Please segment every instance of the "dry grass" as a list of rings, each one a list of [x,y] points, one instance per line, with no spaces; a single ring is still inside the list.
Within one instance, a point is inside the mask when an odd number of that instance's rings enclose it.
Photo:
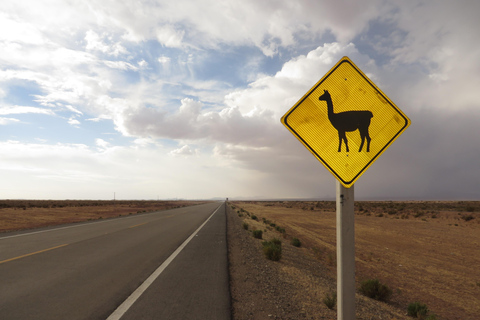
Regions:
[[[356,242],[356,275],[358,284],[363,280],[377,278],[394,290],[390,304],[405,312],[409,302],[421,301],[441,319],[475,319],[480,313],[480,218],[480,202],[357,202],[355,222]],[[335,275],[336,266],[335,255],[336,236],[335,223],[335,202],[233,202],[234,205],[256,215],[259,221],[248,220],[251,229],[265,227],[261,219],[266,219],[286,229],[287,237],[296,237],[300,239],[303,248],[313,255]],[[464,219],[471,215],[474,219]]]
[[[206,201],[108,201],[76,201],[70,200],[62,201],[16,200],[2,200],[0,203],[4,208],[0,209],[0,232],[29,229],[92,220],[103,219],[133,214],[163,210],[179,207],[203,203]]]

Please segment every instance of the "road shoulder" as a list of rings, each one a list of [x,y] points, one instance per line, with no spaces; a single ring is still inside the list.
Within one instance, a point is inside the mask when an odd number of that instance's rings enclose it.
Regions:
[[[230,319],[230,298],[228,276],[225,205],[222,205],[214,215],[188,244],[126,313],[121,319],[204,319]]]

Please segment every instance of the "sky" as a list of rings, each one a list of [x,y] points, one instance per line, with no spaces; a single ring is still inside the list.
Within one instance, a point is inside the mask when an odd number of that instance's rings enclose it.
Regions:
[[[411,120],[412,124],[355,183],[355,200],[480,200],[480,43],[478,39],[480,2],[475,0],[384,1],[380,0],[351,1],[211,0],[101,0],[3,0],[0,7],[0,199],[114,199],[208,199],[216,197],[250,199],[335,198],[335,177],[280,123],[280,118],[328,71],[344,56],[348,56]]]

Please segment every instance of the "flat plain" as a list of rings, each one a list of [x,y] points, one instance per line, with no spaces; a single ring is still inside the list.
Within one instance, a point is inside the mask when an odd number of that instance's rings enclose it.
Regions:
[[[388,304],[405,314],[409,303],[418,301],[425,304],[438,319],[478,319],[480,311],[480,202],[472,201],[422,201],[400,202],[382,201],[378,202],[356,201],[355,209],[356,280],[358,288],[361,281],[369,279],[378,279],[392,289],[393,293]],[[284,229],[280,235],[286,240],[296,237],[301,240],[303,253],[311,255],[330,272],[333,279],[336,274],[336,223],[335,202],[331,201],[306,202],[302,201],[258,201],[254,202],[232,202],[241,218],[250,225],[250,229],[261,229],[266,234]],[[315,287],[304,291],[305,296],[304,301],[315,294]]]
[[[388,303],[372,304],[357,294],[358,319],[405,319],[407,304],[417,301],[425,303],[438,319],[478,319],[480,306],[480,201],[417,201],[403,202],[381,201],[355,201],[356,272],[357,288],[362,280],[378,279],[394,291]],[[336,265],[336,226],[335,201],[235,201],[229,203],[229,209],[241,223],[246,222],[250,229],[241,231],[248,235],[252,229],[264,230],[264,238],[281,237],[285,247],[285,260],[277,262],[265,261],[268,265],[275,265],[279,273],[284,279],[278,279],[284,284],[301,284],[301,290],[292,291],[294,286],[277,288],[272,285],[263,291],[259,291],[261,287],[253,286],[243,297],[251,297],[258,291],[257,302],[267,295],[284,296],[277,304],[272,304],[272,310],[285,310],[277,314],[276,319],[295,319],[299,316],[312,319],[333,319],[335,314],[324,306],[322,300],[326,292],[332,292],[335,287]],[[35,228],[136,214],[204,203],[204,201],[61,201],[39,200],[0,200],[0,232],[4,232]],[[240,259],[239,265],[244,269],[234,269],[241,273],[240,280],[253,278],[250,262]],[[245,319],[261,319],[262,314],[271,319],[264,306],[259,309],[257,318],[250,304]],[[281,306],[281,302],[290,298],[301,302],[300,313],[295,313],[293,304]],[[300,239],[302,247],[293,249],[289,242],[294,237]],[[252,249],[261,252],[261,240],[253,239],[243,244],[259,242]],[[265,278],[265,270],[260,270],[261,278]],[[243,302],[234,300],[234,306]],[[303,266],[298,265],[303,260]]]
[[[90,200],[0,200],[0,233],[4,232],[53,226],[57,225],[110,218],[122,216],[163,210],[205,203],[207,201],[196,201],[178,200],[174,201],[134,200],[118,200],[114,201]]]

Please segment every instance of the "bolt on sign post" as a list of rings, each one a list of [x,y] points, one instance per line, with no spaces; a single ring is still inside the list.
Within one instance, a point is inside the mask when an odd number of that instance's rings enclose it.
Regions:
[[[356,181],[373,163],[406,129],[410,124],[410,120],[348,57],[344,57],[311,88],[280,120],[286,127],[337,179],[336,193],[337,197],[337,309],[338,319],[346,320],[355,319],[354,223],[354,197],[353,186]]]

